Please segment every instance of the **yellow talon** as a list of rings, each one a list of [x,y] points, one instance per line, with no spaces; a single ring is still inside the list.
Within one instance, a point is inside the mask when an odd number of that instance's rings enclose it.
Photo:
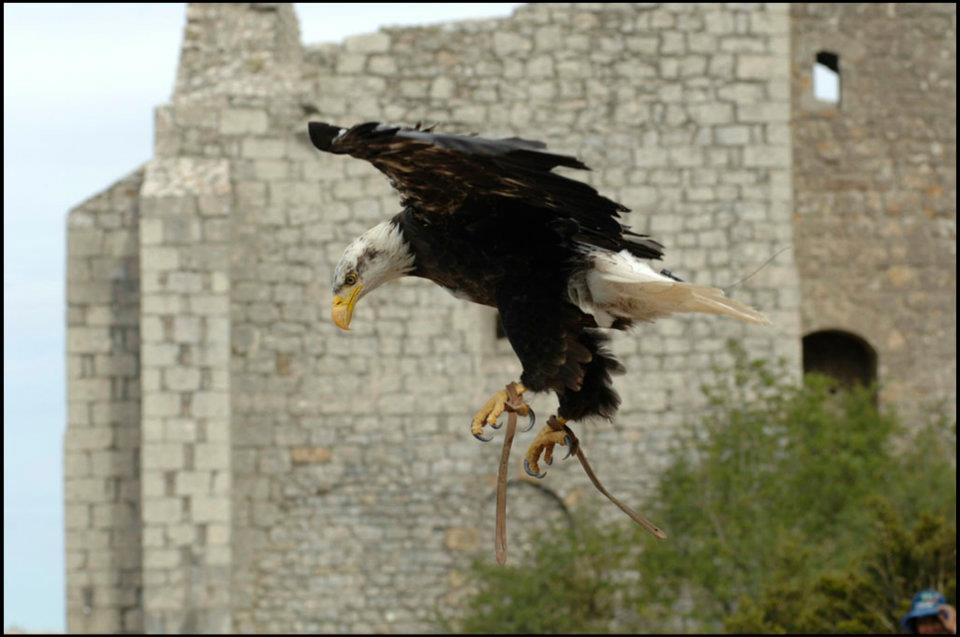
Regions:
[[[553,447],[558,444],[566,446],[567,432],[562,429],[557,429],[548,423],[537,435],[525,454],[525,468],[528,474],[534,477],[542,477],[539,466],[539,460],[542,453],[544,460],[548,465],[552,463]],[[562,425],[567,421],[560,419],[556,419]]]
[[[540,473],[540,455],[543,454],[543,461],[550,465],[553,461],[553,447],[556,445],[566,445],[567,432],[561,429],[557,430],[547,425],[540,432],[527,449],[526,460],[528,465],[533,473]]]
[[[471,432],[474,437],[482,441],[491,440],[483,435],[483,429],[485,425],[495,426],[499,417],[506,408],[506,403],[510,399],[506,390],[500,390],[494,394],[474,416],[471,425]],[[526,415],[530,412],[529,406],[522,402],[515,412],[520,415]],[[514,387],[519,397],[527,389],[522,385],[518,383]]]

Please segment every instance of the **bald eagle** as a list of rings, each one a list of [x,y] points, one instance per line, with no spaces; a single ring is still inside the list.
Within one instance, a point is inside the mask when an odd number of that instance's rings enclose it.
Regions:
[[[567,423],[596,416],[611,420],[620,404],[610,376],[624,369],[607,348],[608,330],[626,330],[638,321],[649,321],[681,312],[719,314],[758,324],[770,323],[760,312],[727,297],[718,289],[684,282],[665,270],[657,271],[647,261],[662,259],[664,246],[648,236],[635,233],[618,220],[628,208],[599,194],[592,186],[552,172],[555,167],[590,170],[576,158],[546,152],[544,143],[516,138],[496,139],[437,133],[418,127],[408,128],[369,122],[347,128],[311,121],[308,128],[311,141],[319,150],[367,160],[384,173],[401,196],[402,211],[357,237],[345,251],[334,272],[332,319],[339,328],[348,330],[357,302],[377,287],[401,276],[428,278],[458,297],[499,309],[503,330],[523,367],[518,392],[554,390],[559,400],[558,413],[538,435],[526,453],[524,465],[529,474],[542,478],[539,462],[551,463],[554,444],[573,445]],[[484,441],[483,426],[494,426],[505,407],[506,391],[499,391],[473,417],[472,434]]]

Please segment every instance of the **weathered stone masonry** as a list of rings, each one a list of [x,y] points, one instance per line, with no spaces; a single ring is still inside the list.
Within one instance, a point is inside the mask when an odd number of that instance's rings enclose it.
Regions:
[[[146,166],[70,213],[68,268],[69,415],[66,443],[68,619],[70,631],[416,632],[430,629],[435,608],[449,608],[464,592],[463,566],[478,549],[489,552],[493,512],[492,482],[500,449],[477,444],[468,434],[469,415],[493,391],[518,375],[520,366],[505,340],[496,339],[493,310],[467,304],[422,281],[402,281],[362,301],[350,335],[340,334],[328,321],[331,269],[348,240],[399,209],[397,199],[379,172],[357,160],[318,155],[305,137],[307,120],[437,122],[444,131],[529,136],[582,159],[595,170],[580,176],[633,209],[628,222],[667,245],[666,267],[695,282],[729,285],[783,245],[797,245],[797,259],[819,258],[808,219],[829,219],[830,209],[808,180],[809,112],[797,107],[808,68],[796,40],[836,14],[785,5],[537,5],[521,7],[511,18],[382,31],[334,45],[302,47],[291,5],[190,5],[174,98],[157,109],[156,156]],[[660,468],[673,431],[702,408],[698,388],[715,364],[727,363],[724,340],[736,337],[754,356],[784,357],[798,373],[800,337],[835,307],[822,281],[839,277],[799,265],[790,251],[732,294],[768,312],[776,326],[764,330],[710,317],[685,317],[641,327],[615,340],[614,349],[630,372],[616,381],[625,402],[616,423],[584,424],[581,437],[609,486],[629,500],[642,496]],[[595,494],[576,467],[557,463],[541,484],[518,480],[511,488],[511,546],[519,548],[540,518],[556,519]],[[942,181],[934,246],[943,251],[956,232],[954,182]],[[882,379],[895,382],[911,369],[897,359],[882,368]],[[920,296],[902,310],[904,321],[928,307]],[[942,367],[946,353],[911,339]],[[533,403],[543,418],[556,406],[546,395]],[[829,324],[876,338],[840,316]],[[955,400],[955,385],[939,384],[932,393]],[[817,299],[814,312],[801,305],[801,290]]]
[[[140,243],[141,269],[141,384],[143,395],[141,418],[141,461],[143,545],[143,628],[149,632],[224,632],[230,629],[230,589],[222,584],[230,579],[231,545],[230,344],[229,214],[232,208],[228,161],[190,158],[158,158],[148,164],[141,192]]]
[[[912,415],[929,404],[945,400],[948,411],[956,408],[956,10],[953,4],[794,4],[791,13],[793,39],[795,230],[803,302],[801,309],[804,333],[838,328],[864,337],[878,353],[882,398]],[[823,49],[839,55],[843,93],[839,107],[811,99],[810,70],[816,53]]]

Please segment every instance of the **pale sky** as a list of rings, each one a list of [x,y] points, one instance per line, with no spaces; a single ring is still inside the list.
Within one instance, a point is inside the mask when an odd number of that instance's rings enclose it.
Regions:
[[[4,4],[4,625],[36,630],[65,630],[62,451],[65,422],[65,225],[68,210],[152,158],[152,107],[167,101],[172,91],[185,13],[184,4]],[[507,15],[521,3],[424,4],[296,4],[304,42],[340,41],[346,36],[374,31],[381,26],[424,23]]]
[[[821,63],[815,63],[813,73],[814,95],[816,99],[823,101],[834,103],[838,103],[840,98],[840,78],[839,74]]]

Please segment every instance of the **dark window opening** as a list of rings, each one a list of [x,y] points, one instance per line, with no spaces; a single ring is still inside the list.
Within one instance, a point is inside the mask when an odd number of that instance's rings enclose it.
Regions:
[[[877,355],[874,349],[864,340],[852,334],[833,330],[812,333],[804,337],[802,344],[804,373],[818,373],[829,377],[836,381],[834,391],[851,388],[855,386],[868,387],[874,384],[877,374]]]
[[[839,75],[839,56],[834,53],[823,51],[816,54],[816,62],[826,67]]]
[[[838,54],[825,51],[817,52],[813,72],[813,87],[814,97],[818,100],[839,105],[841,88],[839,58]]]

